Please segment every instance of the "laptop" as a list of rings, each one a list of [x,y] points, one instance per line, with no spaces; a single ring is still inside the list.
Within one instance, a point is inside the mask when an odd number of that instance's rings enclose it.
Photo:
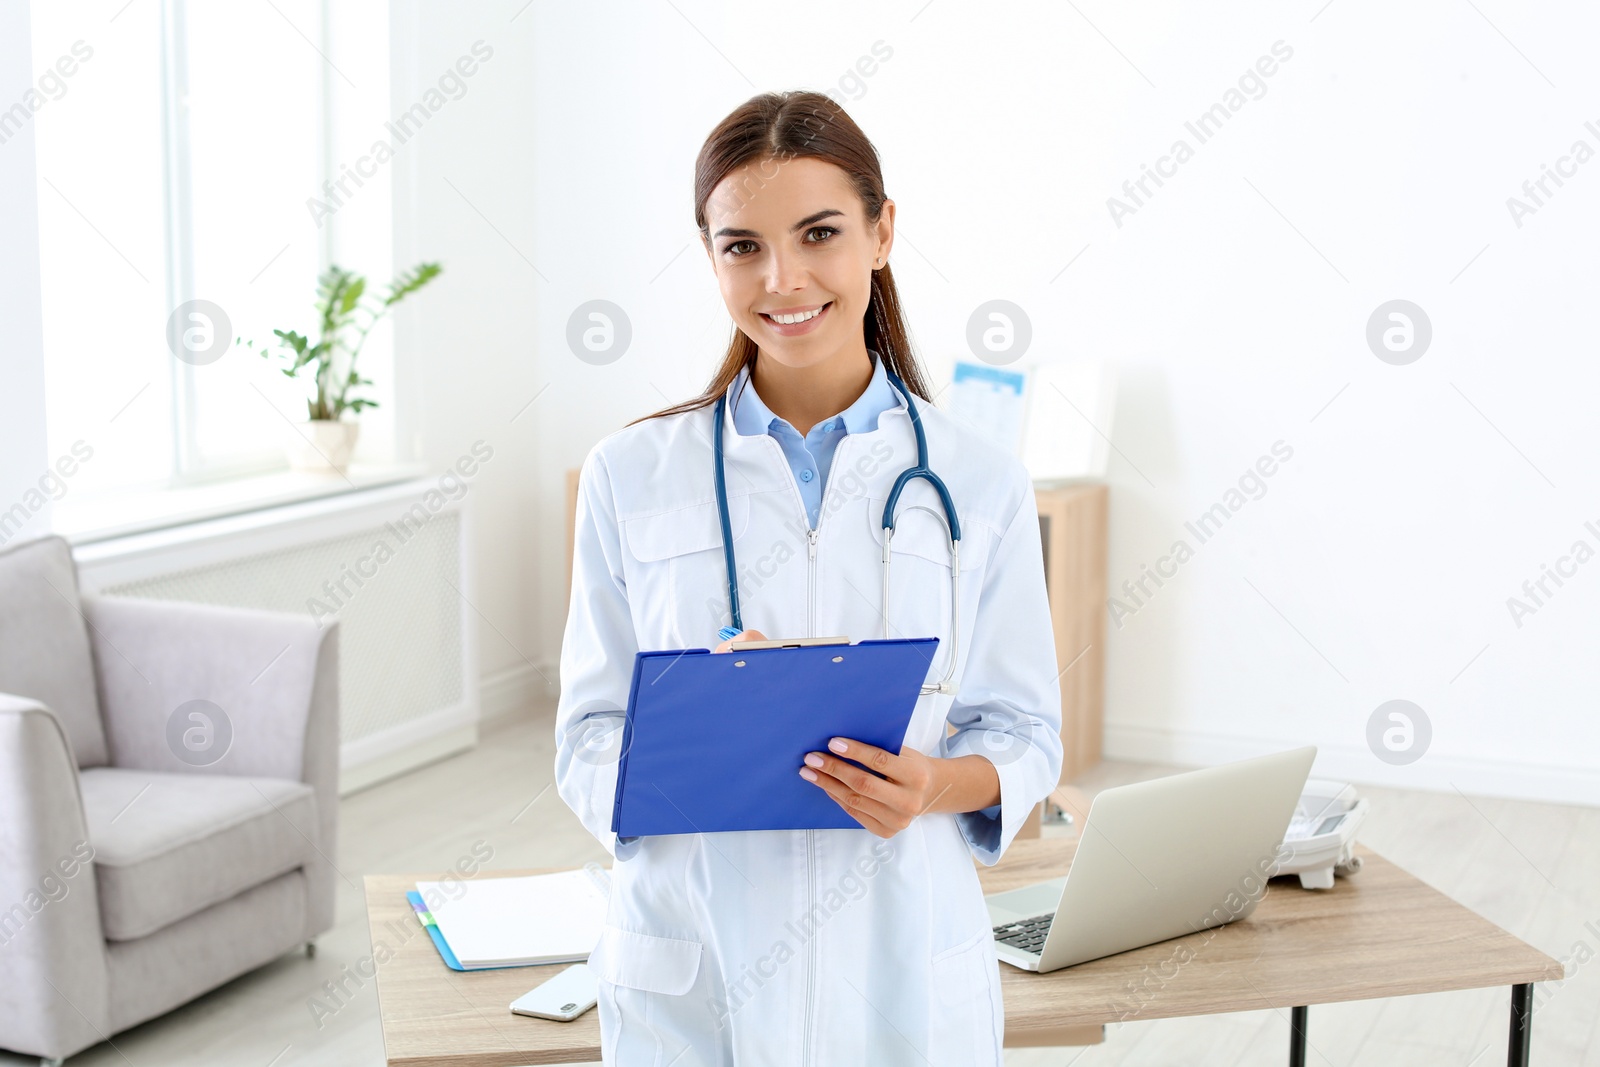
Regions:
[[[999,960],[1028,971],[1051,971],[1245,918],[1266,892],[1266,880],[1275,871],[1278,852],[1310,772],[1317,749],[1307,747],[1104,790],[1093,801],[1068,875],[986,896]]]

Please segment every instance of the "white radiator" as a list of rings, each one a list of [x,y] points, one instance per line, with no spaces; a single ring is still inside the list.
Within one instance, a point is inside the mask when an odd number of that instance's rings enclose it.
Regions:
[[[320,621],[340,621],[341,793],[346,793],[476,744],[479,715],[475,613],[466,549],[466,485],[456,480],[453,498],[433,478],[420,479],[75,546],[82,591],[296,612]]]

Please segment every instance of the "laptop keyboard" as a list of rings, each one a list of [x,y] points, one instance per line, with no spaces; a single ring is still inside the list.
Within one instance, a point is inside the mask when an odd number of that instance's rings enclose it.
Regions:
[[[1040,952],[1055,913],[1053,912],[1014,923],[993,926],[994,936],[999,942],[1016,947],[1024,951],[1036,953]]]

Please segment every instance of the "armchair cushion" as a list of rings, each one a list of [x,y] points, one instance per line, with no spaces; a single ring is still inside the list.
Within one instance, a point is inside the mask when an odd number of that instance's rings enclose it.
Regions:
[[[95,767],[108,763],[108,750],[97,694],[87,626],[80,605],[75,566],[69,543],[56,534],[0,547],[0,691],[31,698],[51,709],[62,723],[78,767]]]
[[[95,871],[104,937],[110,941],[135,940],[304,864],[313,855],[317,829],[316,799],[311,785],[289,779],[158,772],[102,767],[82,771],[80,780],[87,824],[95,855]]]

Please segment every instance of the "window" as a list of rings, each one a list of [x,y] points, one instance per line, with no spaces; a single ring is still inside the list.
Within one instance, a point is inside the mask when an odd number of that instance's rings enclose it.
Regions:
[[[67,454],[80,439],[95,451],[74,479],[74,492],[95,493],[180,486],[278,469],[305,413],[307,380],[284,377],[281,359],[257,354],[275,327],[313,333],[316,278],[330,261],[368,274],[372,286],[392,277],[389,176],[379,173],[329,211],[325,181],[381,134],[388,110],[387,5],[370,1],[285,0],[249,5],[163,0],[95,6],[37,1],[31,6],[35,74],[45,100],[36,113],[48,436],[51,456]],[[392,346],[384,322],[363,348],[361,372],[379,384],[366,392],[383,406],[362,413],[361,457],[391,459]],[[228,345],[213,362],[193,353],[209,341]],[[187,333],[191,347],[173,350],[168,332]],[[231,343],[234,335],[257,341],[255,350]]]

